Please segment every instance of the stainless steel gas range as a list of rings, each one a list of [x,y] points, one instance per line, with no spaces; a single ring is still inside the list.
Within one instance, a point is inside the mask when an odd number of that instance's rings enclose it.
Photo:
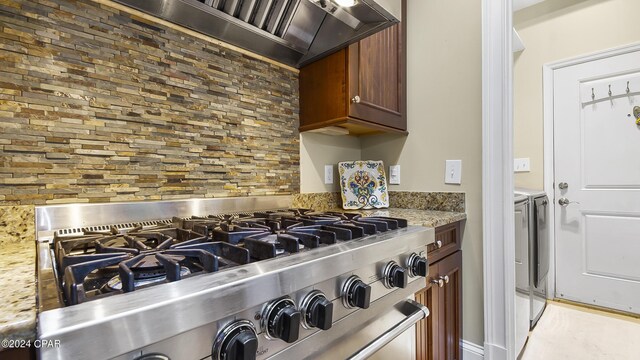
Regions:
[[[38,239],[38,338],[58,342],[59,346],[38,349],[40,359],[195,359],[365,359],[380,351],[392,351],[398,360],[404,351],[409,358],[413,350],[402,344],[393,349],[399,335],[410,333],[414,324],[430,314],[427,308],[411,300],[414,293],[425,286],[428,265],[425,255],[426,245],[434,240],[433,229],[406,225],[406,220],[382,217],[363,217],[356,214],[290,209],[291,196],[275,196],[85,205],[61,205],[37,207],[36,212]]]

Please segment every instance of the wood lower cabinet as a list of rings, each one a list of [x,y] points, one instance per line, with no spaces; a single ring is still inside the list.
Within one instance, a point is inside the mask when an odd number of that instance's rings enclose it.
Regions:
[[[7,349],[0,352],[0,359],[25,360],[36,360],[35,348],[31,347],[29,348],[23,348]]]
[[[426,281],[426,287],[415,295],[416,301],[428,307],[430,311],[430,316],[416,325],[416,355],[418,360],[461,360],[461,350],[460,346],[462,323],[462,251],[454,249],[454,251],[434,262],[430,261],[429,272]],[[438,239],[438,230],[444,230],[439,228],[435,232]]]
[[[463,221],[460,221],[442,226],[435,228],[435,242],[427,246],[427,251],[429,263],[434,263],[455,252],[461,249],[462,233]]]

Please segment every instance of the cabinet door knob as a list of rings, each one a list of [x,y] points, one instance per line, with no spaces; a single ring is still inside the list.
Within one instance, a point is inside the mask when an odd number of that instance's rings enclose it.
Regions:
[[[444,281],[442,277],[441,277],[437,279],[432,279],[430,282],[434,284],[438,285],[438,287],[443,287],[444,285]]]
[[[357,94],[356,96],[354,96],[351,100],[352,103],[360,103],[361,99]]]

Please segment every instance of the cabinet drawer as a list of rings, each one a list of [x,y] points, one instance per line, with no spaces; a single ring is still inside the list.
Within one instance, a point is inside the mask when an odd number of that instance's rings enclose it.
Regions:
[[[452,254],[461,249],[462,231],[462,221],[457,222],[445,225],[435,228],[435,243],[427,245],[427,251],[429,263],[432,264],[451,254]]]

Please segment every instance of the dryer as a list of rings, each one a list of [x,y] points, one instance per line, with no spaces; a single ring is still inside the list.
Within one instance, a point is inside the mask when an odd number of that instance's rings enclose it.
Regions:
[[[528,223],[529,239],[529,286],[530,308],[530,328],[533,329],[545,309],[548,290],[547,283],[550,261],[550,246],[549,229],[550,223],[549,200],[547,194],[543,191],[539,190],[521,189],[516,189],[515,195],[522,195],[528,197],[528,215],[529,219]]]

